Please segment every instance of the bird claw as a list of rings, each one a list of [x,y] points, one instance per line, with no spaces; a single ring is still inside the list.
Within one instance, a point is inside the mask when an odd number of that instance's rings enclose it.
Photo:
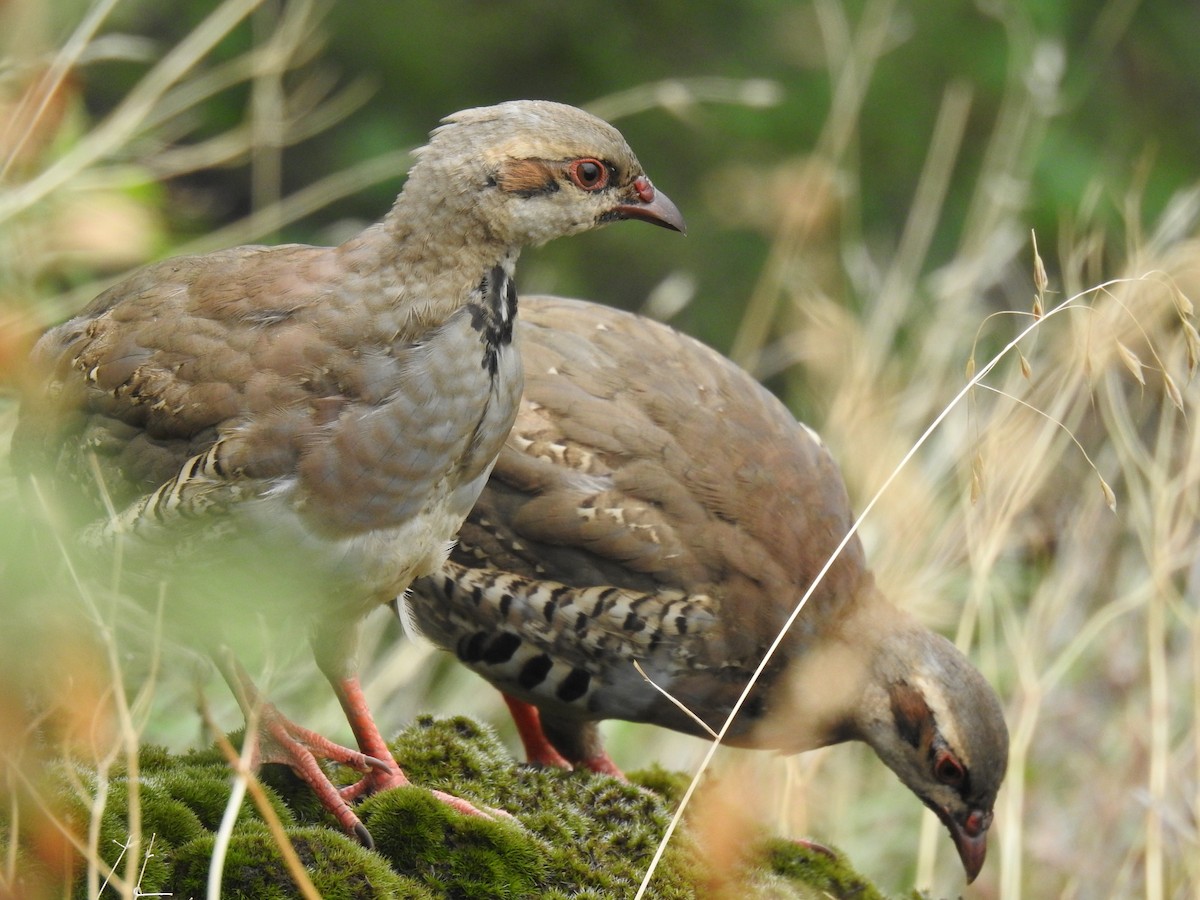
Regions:
[[[800,838],[793,838],[792,843],[806,850],[821,854],[832,860],[837,860],[837,853],[827,846],[811,840]]]
[[[394,763],[389,763],[374,757],[366,756],[370,767],[362,779],[339,790],[340,797],[348,803],[361,797],[410,784],[408,780]]]
[[[430,791],[434,797],[454,810],[465,815],[484,818],[499,821],[506,821],[519,824],[517,819],[506,811],[486,806],[476,806],[468,801],[439,790]]]

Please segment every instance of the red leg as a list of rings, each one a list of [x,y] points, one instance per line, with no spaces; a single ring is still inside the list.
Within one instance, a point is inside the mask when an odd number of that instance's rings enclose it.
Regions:
[[[627,780],[623,773],[602,747],[594,754],[589,754],[578,763],[594,773],[608,775],[623,781]]]
[[[366,703],[359,679],[355,675],[332,683],[360,749],[364,755],[384,761],[384,765],[367,770],[363,779],[353,785],[341,789],[341,796],[348,801],[380,791],[409,784],[408,780],[398,766],[377,727]]]
[[[624,775],[604,749],[593,723],[585,723],[571,732],[568,744],[567,735],[558,735],[561,740],[558,745],[547,735],[542,723],[539,710],[534,705],[502,693],[512,715],[526,752],[527,761],[533,765],[550,766],[570,770],[581,766],[595,773],[609,775],[625,781]],[[558,748],[566,746],[573,748],[565,754]]]
[[[401,770],[374,722],[357,676],[349,676],[331,682],[360,748],[366,758],[384,762],[383,766],[372,766],[366,773],[358,782],[340,790],[340,798],[346,802],[381,791],[410,784],[409,780]],[[462,799],[439,790],[431,790],[434,797],[462,814],[486,817],[512,818],[508,813],[486,807],[481,809]]]
[[[533,765],[558,768],[570,771],[573,767],[550,742],[542,729],[539,710],[534,706],[502,692],[502,696],[508,707],[512,716],[525,750],[527,762]]]

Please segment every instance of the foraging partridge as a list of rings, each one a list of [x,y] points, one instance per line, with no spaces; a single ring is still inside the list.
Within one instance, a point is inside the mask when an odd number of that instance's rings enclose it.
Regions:
[[[304,778],[347,830],[371,840],[347,802],[362,794],[407,783],[366,708],[354,658],[361,618],[376,605],[393,599],[414,577],[438,571],[459,526],[480,493],[516,413],[523,375],[512,328],[518,305],[512,277],[520,249],[622,219],[640,219],[683,232],[683,219],[669,199],[654,188],[618,131],[576,108],[548,102],[516,101],[450,115],[421,150],[397,201],[384,219],[338,247],[250,246],[153,264],[96,298],[80,315],[45,334],[32,353],[36,387],[24,403],[12,453],[18,467],[87,497],[83,542],[165,579],[183,558],[203,560],[216,543],[237,548],[257,566],[291,568],[320,583],[312,608],[273,610],[275,624],[300,615],[311,619],[315,657],[345,710],[359,750],[344,749],[290,722],[263,700],[236,658],[214,654],[248,717],[259,716],[260,761],[286,762]],[[322,772],[316,758],[337,760],[365,773],[361,782],[339,792]],[[467,812],[470,804],[442,796]]]
[[[525,298],[519,327],[527,375],[517,420],[483,494],[460,534],[460,543],[438,575],[417,581],[406,605],[413,625],[505,692],[532,760],[616,772],[601,746],[595,722],[608,718],[646,722],[701,736],[705,730],[643,678],[634,665],[716,732],[780,628],[854,521],[840,474],[821,440],[753,379],[717,353],[665,326],[602,306],[564,299]],[[857,537],[849,542],[814,593],[727,733],[729,744],[794,752],[853,739],[863,740],[948,827],[970,880],[983,865],[993,805],[1005,771],[1008,738],[995,692],[955,646],[888,602],[877,589]]]

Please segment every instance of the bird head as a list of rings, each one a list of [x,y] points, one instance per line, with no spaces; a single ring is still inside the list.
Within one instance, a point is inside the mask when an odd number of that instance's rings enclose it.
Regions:
[[[1008,735],[999,701],[991,686],[950,641],[921,627],[894,630],[881,644],[856,720],[855,731],[917,796],[936,814],[950,832],[969,882],[977,876],[984,862],[994,803],[1007,767]]]
[[[439,190],[438,205],[459,215],[467,213],[496,240],[510,247],[539,245],[557,237],[578,233],[621,219],[638,219],[684,233],[684,219],[669,198],[655,188],[620,133],[605,122],[574,107],[546,101],[521,100],[462,111],[447,117],[421,150],[404,191]]]

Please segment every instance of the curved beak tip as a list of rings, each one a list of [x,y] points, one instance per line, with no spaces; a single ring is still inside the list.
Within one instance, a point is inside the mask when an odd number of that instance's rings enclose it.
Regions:
[[[662,191],[655,191],[653,197],[648,201],[622,204],[616,208],[616,212],[623,218],[645,221],[686,235],[686,225],[682,215],[674,203]]]
[[[982,869],[986,857],[987,847],[987,832],[985,831],[976,836],[971,836],[959,831],[952,831],[952,836],[966,875],[968,885],[974,881]]]

